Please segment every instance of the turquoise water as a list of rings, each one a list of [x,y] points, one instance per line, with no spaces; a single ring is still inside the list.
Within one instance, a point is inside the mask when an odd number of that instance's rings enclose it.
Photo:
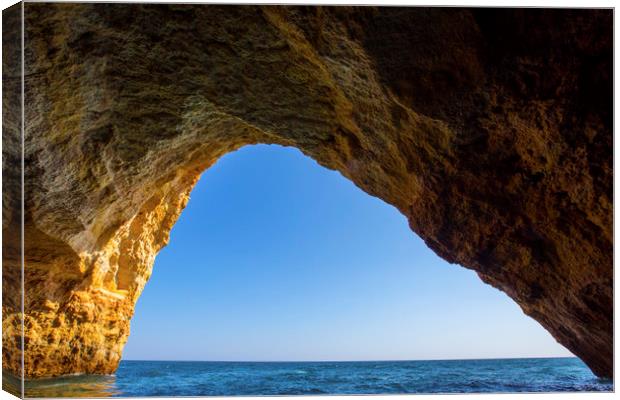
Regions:
[[[77,396],[92,397],[115,396],[204,396],[358,394],[450,393],[613,391],[613,382],[596,378],[578,358],[540,358],[536,359],[504,359],[482,360],[348,362],[189,362],[167,361],[122,361],[115,376],[77,376],[26,382],[26,397],[70,397]],[[11,383],[7,379],[3,381],[4,386]]]

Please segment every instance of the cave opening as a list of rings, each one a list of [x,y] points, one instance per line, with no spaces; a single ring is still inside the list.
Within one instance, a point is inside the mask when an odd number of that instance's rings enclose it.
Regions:
[[[171,232],[170,243],[157,256],[151,277],[137,303],[123,360],[273,361],[463,359],[573,356],[503,293],[482,282],[473,271],[450,264],[434,254],[408,226],[405,218],[393,207],[365,193],[337,172],[322,167],[296,149],[277,145],[251,145],[225,156],[205,172],[192,192],[189,203]]]

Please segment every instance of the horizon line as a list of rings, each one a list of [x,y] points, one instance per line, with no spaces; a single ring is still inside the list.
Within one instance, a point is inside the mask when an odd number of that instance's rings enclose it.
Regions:
[[[364,360],[280,360],[177,360],[169,359],[165,360],[155,359],[121,359],[121,361],[159,362],[202,362],[225,363],[329,363],[329,362],[333,363],[378,362],[397,362],[426,361],[468,361],[503,360],[542,359],[580,358],[574,355],[569,356],[544,356],[522,357],[501,357],[479,358],[466,358],[444,359],[386,359]]]

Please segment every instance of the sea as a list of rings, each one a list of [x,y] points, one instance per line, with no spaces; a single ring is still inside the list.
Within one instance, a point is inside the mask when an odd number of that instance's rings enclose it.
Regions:
[[[613,381],[598,378],[577,358],[523,358],[513,359],[406,361],[324,362],[213,362],[191,361],[122,361],[115,375],[106,376],[85,375],[25,381],[26,397],[113,397],[156,396],[325,395],[397,394],[524,392],[608,392],[614,390]],[[19,381],[3,373],[3,388],[19,388]]]

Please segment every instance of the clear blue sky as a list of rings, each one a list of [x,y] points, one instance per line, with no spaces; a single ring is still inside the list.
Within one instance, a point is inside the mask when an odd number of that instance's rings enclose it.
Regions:
[[[294,148],[262,145],[246,147],[225,156],[205,172],[192,193],[190,202],[172,231],[170,243],[157,257],[152,275],[137,305],[123,359],[149,360],[339,360],[428,359],[570,356],[538,323],[523,314],[520,308],[503,293],[481,282],[474,272],[448,263],[436,256],[408,227],[406,220],[395,208],[361,191],[338,173],[324,168]]]

